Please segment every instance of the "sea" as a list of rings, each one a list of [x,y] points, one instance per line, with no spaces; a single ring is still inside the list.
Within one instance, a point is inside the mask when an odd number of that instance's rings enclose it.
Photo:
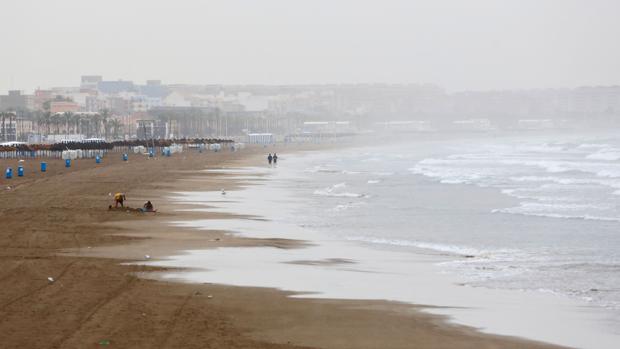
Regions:
[[[240,235],[302,239],[314,246],[300,250],[258,249],[252,253],[242,249],[224,248],[213,251],[190,251],[152,264],[205,268],[205,272],[171,273],[170,278],[248,286],[272,287],[301,292],[311,297],[385,299],[437,306],[446,305],[454,309],[430,311],[449,316],[457,323],[473,326],[488,332],[518,336],[578,347],[620,347],[620,161],[620,136],[612,131],[584,133],[464,134],[361,144],[357,147],[306,152],[290,152],[280,148],[278,166],[210,170],[226,172],[247,184],[246,189],[224,195],[218,192],[177,192],[172,199],[206,205],[204,210],[247,214],[254,218],[239,220],[200,220],[173,224],[204,229],[225,229]],[[469,312],[454,310],[461,307],[480,310]],[[547,324],[552,321],[559,322],[556,329]]]

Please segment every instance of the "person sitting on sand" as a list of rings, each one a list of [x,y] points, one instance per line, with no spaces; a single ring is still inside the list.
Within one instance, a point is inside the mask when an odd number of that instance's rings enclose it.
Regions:
[[[115,208],[118,208],[119,203],[121,207],[124,207],[124,202],[126,199],[126,197],[124,193],[116,193],[114,196],[115,204]]]
[[[143,210],[146,212],[152,212],[154,209],[153,204],[149,201],[147,201],[143,206]]]

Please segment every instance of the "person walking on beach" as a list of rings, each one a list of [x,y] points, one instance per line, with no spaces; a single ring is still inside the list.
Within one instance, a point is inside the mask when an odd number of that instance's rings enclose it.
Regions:
[[[124,207],[124,202],[126,199],[125,194],[123,193],[116,193],[114,196],[115,204],[115,208],[118,208],[119,203],[121,207]]]
[[[267,158],[268,160],[269,165],[270,164],[271,166],[273,159],[273,158],[270,152]]]
[[[274,153],[273,157],[273,161],[274,165],[278,163],[277,162],[278,157],[276,153]]]

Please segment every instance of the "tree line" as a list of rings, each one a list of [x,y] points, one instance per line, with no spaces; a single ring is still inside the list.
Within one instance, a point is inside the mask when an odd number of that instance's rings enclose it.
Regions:
[[[36,151],[54,151],[75,150],[79,149],[84,150],[111,150],[117,147],[134,147],[138,146],[153,147],[167,147],[173,144],[229,144],[235,142],[229,139],[205,138],[185,138],[174,140],[164,140],[160,139],[154,140],[125,140],[109,142],[99,141],[80,141],[62,142],[51,144],[16,144],[12,146],[0,146],[0,152],[5,151],[25,151],[29,152]]]

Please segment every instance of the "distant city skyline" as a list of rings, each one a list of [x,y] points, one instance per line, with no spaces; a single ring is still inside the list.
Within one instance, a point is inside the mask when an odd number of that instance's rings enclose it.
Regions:
[[[374,1],[307,1],[265,0],[261,1],[219,0],[205,2],[186,0],[169,1],[115,0],[99,3],[81,0],[26,0],[5,3],[0,14],[0,30],[5,38],[0,63],[0,92],[77,85],[81,75],[101,75],[110,80],[124,79],[142,83],[150,79],[160,79],[166,83],[191,84],[256,84],[281,85],[336,83],[409,83],[438,85],[449,91],[547,88],[571,88],[581,86],[607,86],[620,84],[620,45],[617,39],[620,33],[620,2],[612,0],[520,0],[420,1],[398,0]]]
[[[271,87],[288,86],[292,87],[313,86],[334,86],[338,85],[347,86],[381,85],[392,86],[431,86],[441,89],[450,94],[465,92],[491,92],[514,91],[543,90],[558,90],[597,87],[619,87],[620,83],[614,84],[586,84],[571,86],[542,87],[538,86],[530,87],[496,88],[490,88],[450,90],[441,85],[433,83],[409,82],[328,82],[306,83],[283,83],[279,84],[273,83],[218,83],[214,82],[194,83],[187,83],[171,81],[164,81],[155,77],[139,80],[119,77],[115,79],[109,79],[105,76],[94,74],[88,74],[79,76],[71,82],[64,84],[46,86],[38,85],[32,88],[8,88],[5,90],[0,90],[0,94],[6,94],[10,91],[19,91],[26,94],[32,94],[38,90],[45,91],[54,89],[77,88],[81,87],[80,80],[81,76],[102,76],[105,82],[125,82],[132,83],[136,85],[147,85],[149,81],[158,81],[165,86],[226,86],[230,87],[234,86],[261,87],[259,86]]]

